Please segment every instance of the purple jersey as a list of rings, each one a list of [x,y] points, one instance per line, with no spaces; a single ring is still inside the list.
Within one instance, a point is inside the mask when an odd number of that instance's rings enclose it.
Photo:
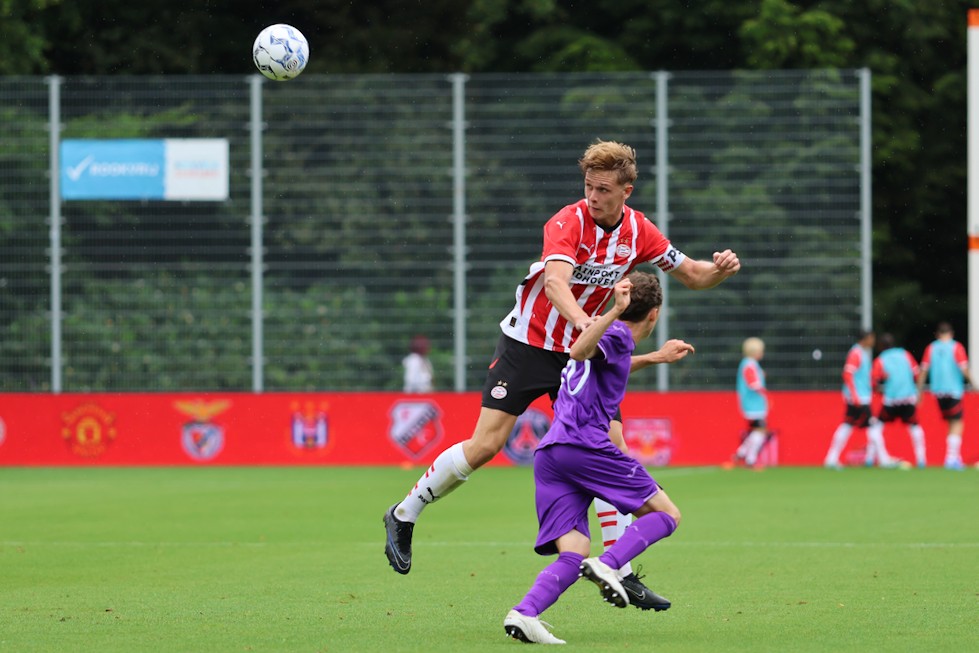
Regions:
[[[593,449],[617,449],[608,437],[609,425],[624,397],[630,372],[631,358],[635,345],[630,329],[622,321],[614,321],[608,328],[598,343],[598,352],[590,359],[581,362],[570,359],[562,372],[561,385],[554,407],[554,420],[551,427],[539,444],[539,448],[557,444],[570,444]]]
[[[641,463],[617,449],[608,436],[609,424],[624,397],[631,367],[631,357],[635,344],[630,329],[622,321],[614,321],[598,341],[598,352],[591,359],[581,362],[570,360],[562,372],[562,383],[554,407],[554,421],[539,445],[534,459],[535,497],[539,526],[535,550],[543,556],[558,552],[554,541],[574,529],[589,538],[588,508],[594,498],[602,498],[624,514],[633,513],[658,492],[658,486]]]

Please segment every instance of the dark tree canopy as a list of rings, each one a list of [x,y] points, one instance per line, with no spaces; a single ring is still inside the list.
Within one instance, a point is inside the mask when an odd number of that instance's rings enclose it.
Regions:
[[[873,72],[874,176],[874,282],[876,327],[891,331],[912,348],[921,349],[937,320],[948,319],[964,334],[967,319],[965,225],[966,19],[971,3],[951,1],[756,0],[742,3],[720,0],[595,0],[586,3],[551,0],[281,0],[200,0],[195,2],[99,0],[17,0],[0,3],[0,73],[8,75],[169,74],[252,73],[249,51],[253,38],[266,23],[288,22],[302,29],[312,45],[310,73],[662,70],[866,67]]]

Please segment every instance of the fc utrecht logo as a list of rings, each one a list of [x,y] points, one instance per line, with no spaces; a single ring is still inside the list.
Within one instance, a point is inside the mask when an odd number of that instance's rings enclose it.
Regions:
[[[203,461],[213,460],[223,449],[225,439],[224,427],[216,424],[210,420],[230,407],[231,401],[223,400],[208,402],[200,399],[191,401],[177,401],[174,405],[180,412],[190,417],[191,421],[184,424],[182,428],[181,437],[182,446],[186,453],[194,460]]]
[[[530,408],[517,418],[516,422],[504,446],[504,453],[517,465],[529,465],[533,463],[534,453],[540,441],[548,431],[551,421],[547,414],[535,408]]]
[[[667,466],[670,462],[674,445],[672,430],[672,421],[668,418],[625,418],[623,425],[624,438],[631,455],[644,465],[653,466]]]
[[[435,445],[443,437],[443,428],[440,420],[441,416],[441,411],[436,403],[426,400],[403,400],[395,403],[390,410],[391,421],[389,436],[392,442],[399,446],[405,453],[414,458],[419,458]]]
[[[301,404],[295,401],[291,406],[292,411],[290,427],[291,442],[294,447],[301,451],[316,451],[325,449],[329,441],[329,424],[327,412],[329,406],[325,401],[318,404],[308,401]]]
[[[102,454],[117,435],[115,424],[116,416],[97,405],[92,403],[86,403],[69,412],[62,415],[62,436],[68,444],[72,452],[80,456],[88,458],[96,457]]]

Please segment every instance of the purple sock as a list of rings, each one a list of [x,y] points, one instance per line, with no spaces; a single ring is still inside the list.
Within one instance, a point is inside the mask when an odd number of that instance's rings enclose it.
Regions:
[[[541,571],[538,575],[532,587],[521,601],[514,608],[518,613],[531,617],[536,617],[557,601],[560,595],[578,579],[580,563],[584,560],[584,556],[571,552],[562,552],[555,561]]]
[[[601,555],[599,559],[613,569],[618,569],[641,553],[652,544],[672,534],[677,525],[674,519],[668,514],[661,512],[652,512],[638,518],[628,527],[620,538]]]

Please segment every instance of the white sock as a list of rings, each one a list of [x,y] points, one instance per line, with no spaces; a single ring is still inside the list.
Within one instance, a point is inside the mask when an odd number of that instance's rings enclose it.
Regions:
[[[883,422],[878,421],[867,427],[867,436],[868,442],[873,451],[872,454],[876,459],[877,463],[881,465],[887,465],[892,463],[891,458],[885,446],[883,435],[884,426]]]
[[[926,465],[926,457],[925,434],[922,427],[916,424],[914,425],[909,425],[909,432],[912,442],[917,465],[920,467]]]
[[[755,430],[751,432],[746,440],[745,454],[744,455],[745,464],[749,465],[754,465],[756,461],[761,449],[765,443],[767,435],[765,431],[759,430]]]
[[[741,442],[739,446],[736,451],[736,458],[744,460],[748,447],[748,441],[750,437],[746,436]]]
[[[825,465],[837,465],[839,462],[839,458],[848,441],[853,429],[851,425],[845,422],[840,424],[834,433],[831,443],[831,445],[824,462]]]
[[[961,446],[961,435],[955,434],[948,434],[946,440],[946,463],[950,463],[958,461],[961,456],[960,450]]]
[[[600,499],[596,498],[594,502],[597,517],[601,528],[604,550],[608,550],[622,535],[633,520],[632,515],[625,515],[621,513],[612,505]],[[619,570],[620,578],[632,573],[631,562],[626,562]]]
[[[429,504],[443,498],[468,479],[473,470],[465,458],[462,443],[457,443],[442,452],[395,510],[395,516],[400,520],[414,523],[424,508]]]
[[[867,444],[865,451],[865,466],[871,466],[874,464],[876,457],[876,450],[875,446],[868,436]]]

